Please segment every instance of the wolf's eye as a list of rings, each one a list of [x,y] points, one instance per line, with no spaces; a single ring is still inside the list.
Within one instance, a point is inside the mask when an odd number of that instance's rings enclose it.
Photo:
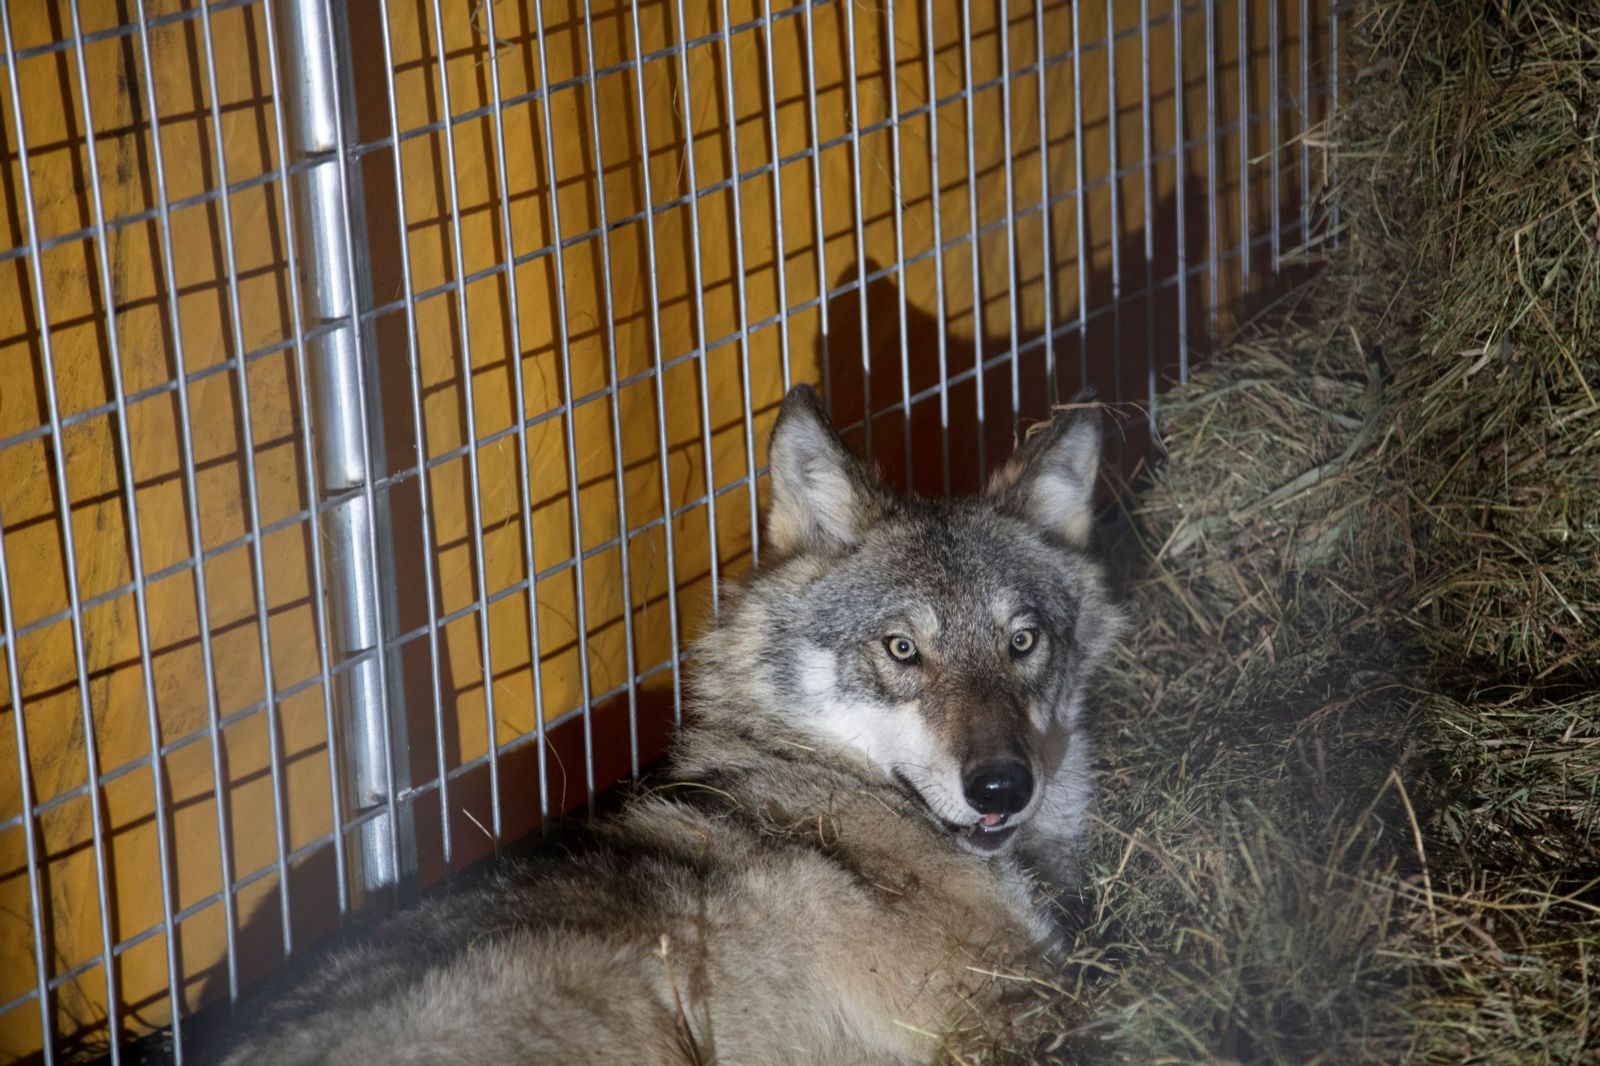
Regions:
[[[899,662],[907,664],[914,664],[919,661],[919,654],[915,643],[909,638],[903,635],[892,635],[884,639],[884,645],[890,656]]]
[[[1037,630],[1030,628],[1019,630],[1013,634],[1010,640],[1011,651],[1014,657],[1020,657],[1028,655],[1035,647],[1037,643]]]

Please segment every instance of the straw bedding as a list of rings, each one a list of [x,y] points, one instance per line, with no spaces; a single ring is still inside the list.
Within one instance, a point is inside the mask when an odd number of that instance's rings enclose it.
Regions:
[[[1351,54],[1325,202],[1340,238],[1315,280],[1251,325],[1162,407],[1165,459],[1151,489],[1127,496],[1130,598],[1138,622],[1102,696],[1104,774],[1093,890],[1069,985],[1040,994],[996,1035],[980,1026],[949,1043],[957,1061],[1600,1063],[1600,578],[1600,22],[1589,3],[1373,0],[1352,11]]]

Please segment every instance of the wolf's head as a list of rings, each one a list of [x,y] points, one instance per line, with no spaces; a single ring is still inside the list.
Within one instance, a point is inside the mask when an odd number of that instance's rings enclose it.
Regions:
[[[1059,415],[1026,443],[978,497],[944,500],[899,497],[887,490],[845,448],[812,389],[801,386],[787,396],[773,432],[770,449],[771,495],[763,567],[748,582],[703,647],[705,702],[730,701],[733,713],[770,713],[823,748],[851,752],[916,794],[933,817],[973,852],[996,854],[1034,816],[1072,747],[1086,678],[1115,638],[1120,616],[1107,597],[1102,570],[1087,554],[1101,435],[1098,412]]]

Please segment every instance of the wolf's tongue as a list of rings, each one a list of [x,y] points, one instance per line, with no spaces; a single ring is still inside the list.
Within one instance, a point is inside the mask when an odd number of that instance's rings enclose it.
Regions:
[[[993,828],[999,825],[1004,820],[1004,816],[1000,814],[986,814],[980,819],[980,824],[986,828]]]

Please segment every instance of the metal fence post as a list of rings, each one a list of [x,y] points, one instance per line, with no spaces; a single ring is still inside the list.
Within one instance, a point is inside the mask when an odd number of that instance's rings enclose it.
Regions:
[[[291,164],[308,163],[293,184],[303,312],[312,337],[306,342],[316,434],[317,473],[322,499],[341,498],[326,514],[323,526],[332,613],[333,660],[342,665],[332,680],[338,702],[348,811],[338,813],[341,820],[381,807],[388,808],[359,824],[360,883],[369,891],[400,883],[415,872],[416,852],[410,805],[399,801],[406,783],[404,702],[396,686],[384,683],[389,665],[383,619],[393,617],[393,558],[381,496],[369,490],[382,478],[382,418],[365,408],[361,359],[368,358],[367,381],[375,380],[375,343],[356,334],[363,326],[355,295],[371,303],[357,172],[340,153],[340,146],[357,140],[339,126],[355,114],[348,62],[334,63],[336,49],[349,56],[349,34],[341,4],[324,11],[325,0],[285,0],[277,10],[284,55],[284,107],[289,120]],[[391,579],[380,583],[373,575],[381,572]]]

